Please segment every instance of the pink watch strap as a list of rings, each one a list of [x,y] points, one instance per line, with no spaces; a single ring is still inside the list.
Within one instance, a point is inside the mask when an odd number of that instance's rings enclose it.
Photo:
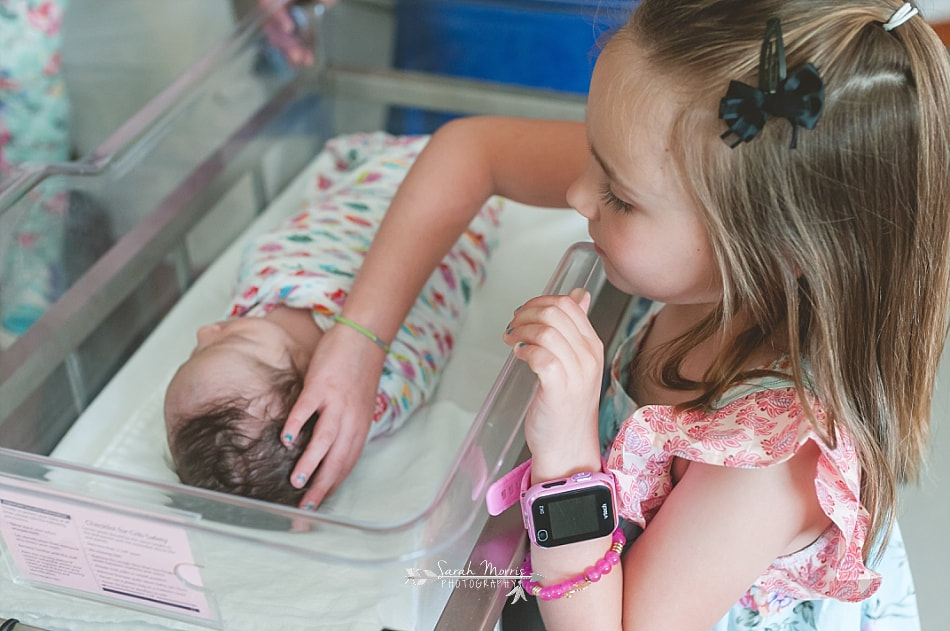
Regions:
[[[489,488],[486,494],[486,504],[490,515],[494,516],[498,515],[511,506],[519,502],[524,488],[524,483],[526,476],[530,476],[531,459],[530,458],[493,483]]]

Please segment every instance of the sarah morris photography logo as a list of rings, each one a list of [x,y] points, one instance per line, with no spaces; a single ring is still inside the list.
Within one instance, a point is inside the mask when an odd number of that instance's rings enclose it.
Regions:
[[[420,586],[438,584],[443,587],[479,589],[487,587],[492,588],[513,584],[512,588],[505,597],[512,596],[512,604],[520,599],[527,600],[524,589],[521,584],[521,579],[526,578],[536,582],[543,578],[540,574],[534,573],[527,575],[522,574],[521,570],[513,570],[505,568],[498,568],[489,561],[482,561],[480,565],[480,573],[473,569],[470,561],[464,569],[450,569],[445,561],[439,560],[436,570],[416,568],[406,568],[406,585]]]

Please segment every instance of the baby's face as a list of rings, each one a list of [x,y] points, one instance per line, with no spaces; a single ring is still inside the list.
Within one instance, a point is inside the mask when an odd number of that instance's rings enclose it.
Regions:
[[[191,417],[210,404],[233,398],[240,398],[266,405],[268,397],[259,397],[272,389],[268,378],[275,371],[291,368],[291,350],[293,341],[281,327],[263,318],[245,317],[202,326],[197,333],[197,344],[189,359],[184,362],[173,377],[166,392],[164,407],[166,426],[170,430],[179,419]]]

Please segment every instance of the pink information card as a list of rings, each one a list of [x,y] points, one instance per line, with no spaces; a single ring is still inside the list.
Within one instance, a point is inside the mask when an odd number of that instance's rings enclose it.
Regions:
[[[206,597],[185,528],[109,511],[54,498],[0,486],[0,531],[11,561],[23,580],[73,592],[139,609],[181,617],[202,619],[209,622],[216,618]]]

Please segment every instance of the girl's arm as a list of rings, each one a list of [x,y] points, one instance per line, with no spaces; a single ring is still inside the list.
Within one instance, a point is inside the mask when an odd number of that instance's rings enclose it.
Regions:
[[[539,602],[547,630],[564,629],[706,631],[720,619],[776,558],[808,546],[831,524],[818,503],[814,482],[819,450],[810,441],[788,462],[761,469],[738,469],[692,462],[645,531],[630,545],[623,558],[621,572],[618,567],[572,598]],[[565,477],[575,472],[600,469],[596,420],[603,350],[584,313],[590,299],[577,289],[567,296],[545,296],[533,299],[516,312],[505,339],[539,377],[539,387],[525,421],[525,436],[532,454],[532,484]],[[604,555],[611,543],[609,537],[547,549],[531,546],[532,570],[542,575],[541,585],[553,585],[580,574]]]
[[[813,482],[819,449],[810,442],[789,462],[754,471],[692,462],[649,525],[629,547],[622,559],[623,573],[616,570],[573,598],[539,603],[548,631],[584,628],[635,631],[661,629],[672,631],[707,631],[720,620],[776,558],[806,547],[831,523],[819,507]],[[603,556],[611,543],[608,538],[591,542],[585,550],[576,544],[548,550],[532,547],[533,570],[549,578],[541,584],[555,583],[580,573]]]
[[[581,123],[485,117],[454,120],[436,132],[416,161],[394,197],[346,301],[342,314],[389,343],[395,336],[429,276],[488,199],[496,194],[531,205],[565,207],[567,188],[582,171],[589,158],[585,127]],[[320,466],[300,506],[314,507],[347,476],[359,456],[368,433],[384,358],[384,351],[351,327],[334,326],[325,334],[310,363],[303,390],[284,427],[284,435],[296,436],[313,413],[320,412],[313,437],[294,469],[291,480],[299,488]]]
[[[585,127],[580,123],[484,117],[453,120],[436,132],[407,175],[383,221],[344,307],[344,315],[366,327],[385,340],[393,339],[428,277],[491,196],[498,195],[530,205],[565,208],[567,189],[583,170],[589,158]]]

